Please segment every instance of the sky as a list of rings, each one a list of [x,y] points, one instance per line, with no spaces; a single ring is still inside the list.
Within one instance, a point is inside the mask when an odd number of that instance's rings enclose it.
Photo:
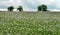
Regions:
[[[54,11],[52,10],[56,11],[60,11],[60,0],[0,0],[0,10],[5,9],[6,11],[9,6],[14,6],[15,9],[15,11],[18,6],[22,6],[25,11],[36,11],[38,6],[42,4],[48,5],[47,6],[49,11],[50,10]]]

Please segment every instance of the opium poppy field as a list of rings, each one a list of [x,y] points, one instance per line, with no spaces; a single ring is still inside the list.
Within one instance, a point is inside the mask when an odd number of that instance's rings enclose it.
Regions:
[[[60,35],[60,13],[58,12],[0,12],[0,35]]]

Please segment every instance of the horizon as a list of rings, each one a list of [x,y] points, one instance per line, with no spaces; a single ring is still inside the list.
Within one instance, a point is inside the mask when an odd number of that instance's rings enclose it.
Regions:
[[[52,11],[56,11],[60,12],[60,10],[55,10],[57,9],[53,10],[47,10],[51,12]],[[0,11],[9,11],[6,9],[0,9]],[[25,11],[39,11],[37,10],[22,10]],[[19,11],[16,9],[12,10],[15,11]]]

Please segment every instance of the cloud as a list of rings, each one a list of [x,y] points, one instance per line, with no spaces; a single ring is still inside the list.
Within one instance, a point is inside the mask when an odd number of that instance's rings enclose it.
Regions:
[[[10,1],[8,0],[0,0],[1,1]]]
[[[60,10],[60,0],[0,0],[0,9],[5,9],[9,6],[14,6],[16,10],[16,8],[20,5],[23,6],[24,10],[37,10],[37,6],[41,5],[42,4],[46,4],[47,5],[49,10],[56,10],[54,9]]]

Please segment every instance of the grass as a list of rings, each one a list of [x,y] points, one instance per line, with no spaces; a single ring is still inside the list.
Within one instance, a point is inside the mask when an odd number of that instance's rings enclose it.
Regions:
[[[54,12],[0,12],[0,35],[60,35],[60,13]]]

